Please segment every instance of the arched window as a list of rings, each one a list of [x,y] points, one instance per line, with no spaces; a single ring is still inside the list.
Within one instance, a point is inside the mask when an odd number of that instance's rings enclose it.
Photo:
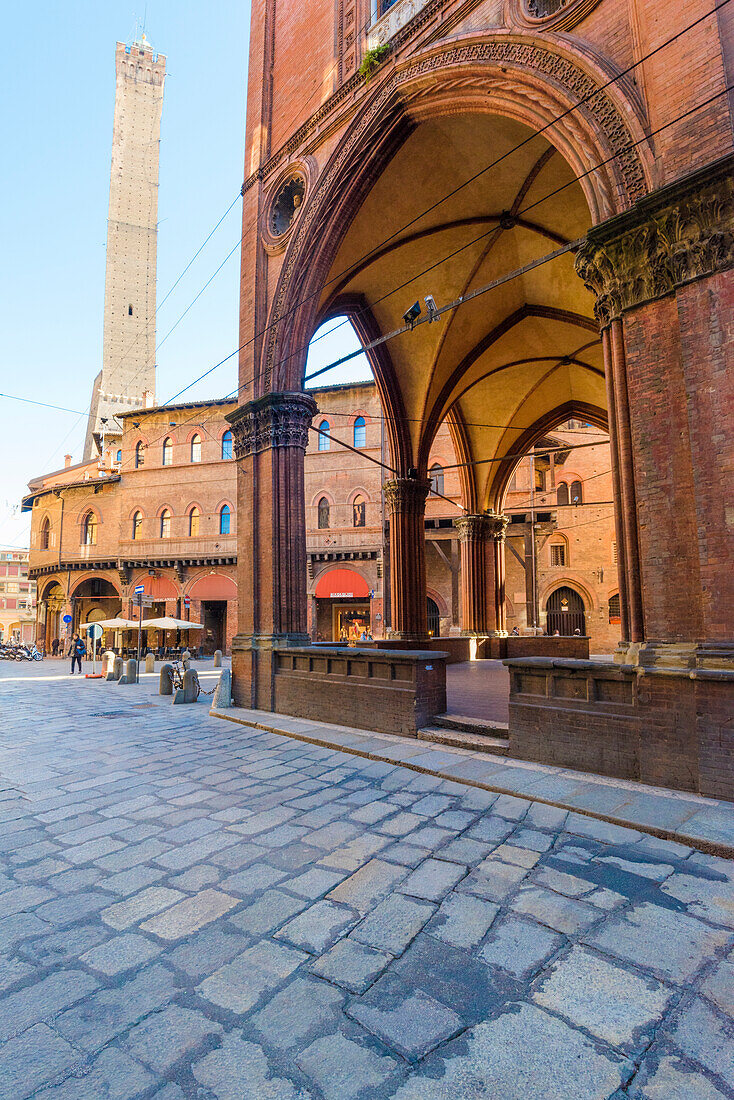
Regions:
[[[173,459],[173,446],[171,438],[167,437],[163,443],[162,460],[162,465],[167,466],[172,465]]]
[[[141,538],[142,523],[143,517],[141,511],[135,511],[132,521],[132,539],[135,540]]]
[[[122,450],[118,449],[116,453],[116,462],[118,465],[121,464],[122,460]]]
[[[328,420],[323,420],[319,425],[319,429],[320,433],[318,437],[318,451],[326,451],[330,449],[330,424]]]
[[[51,527],[49,518],[47,516],[42,523],[40,534],[40,550],[48,550],[50,543],[50,531]]]
[[[366,522],[366,503],[363,497],[357,495],[353,502],[353,527],[364,527]]]
[[[577,480],[572,482],[570,490],[571,504],[582,504],[583,502],[582,482]]]
[[[620,596],[618,592],[610,597],[609,602],[609,620],[610,624],[615,624],[621,622]]]
[[[222,437],[222,445],[221,456],[223,460],[231,460],[233,457],[233,433],[229,430],[227,430]]]
[[[197,433],[192,437],[191,444],[191,462],[196,463],[201,462],[201,438]]]
[[[231,508],[226,504],[220,509],[219,518],[219,533],[223,535],[230,534],[231,524]]]
[[[171,511],[165,508],[160,517],[160,538],[170,538],[171,532]]]
[[[82,529],[82,544],[88,546],[92,546],[97,544],[97,534],[98,520],[96,514],[90,511],[84,518]]]
[[[362,448],[366,446],[366,422],[364,417],[359,416],[354,423],[354,440],[353,445],[357,448]]]
[[[567,483],[561,481],[557,488],[557,506],[567,506],[569,503],[569,492]]]
[[[189,536],[194,537],[199,535],[200,531],[200,510],[195,506],[189,510]]]
[[[318,529],[329,529],[330,513],[330,507],[327,498],[323,497],[318,501]]]
[[[144,445],[141,441],[137,443],[135,450],[135,468],[139,468],[144,466],[145,456]]]
[[[431,482],[430,492],[436,494],[444,495],[444,470],[439,464],[435,464],[429,469],[429,474]]]

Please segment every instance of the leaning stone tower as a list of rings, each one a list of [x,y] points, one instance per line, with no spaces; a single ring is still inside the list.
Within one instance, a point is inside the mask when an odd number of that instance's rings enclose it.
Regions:
[[[107,240],[102,369],[94,383],[85,446],[86,460],[99,454],[103,432],[107,442],[120,434],[121,426],[115,415],[144,404],[144,392],[155,393],[156,299],[156,275],[160,125],[165,75],[166,58],[156,53],[144,36],[130,45],[116,43],[116,87]]]

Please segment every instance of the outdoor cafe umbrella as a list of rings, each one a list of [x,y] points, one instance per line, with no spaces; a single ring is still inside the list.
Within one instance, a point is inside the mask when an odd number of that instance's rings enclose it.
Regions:
[[[203,629],[203,624],[178,619],[168,616],[151,619],[144,619],[142,622],[142,629],[152,629],[164,631],[176,630],[199,629]],[[131,625],[138,626],[137,622]]]
[[[125,619],[119,617],[109,619],[93,622],[89,622],[81,625],[80,630],[86,630],[94,625],[98,625],[106,630],[130,629],[137,628],[137,621]]]
[[[191,629],[202,630],[203,624],[178,619],[168,616],[158,618],[143,620],[141,625],[141,629],[146,630],[158,630],[164,633],[170,631],[178,631]]]

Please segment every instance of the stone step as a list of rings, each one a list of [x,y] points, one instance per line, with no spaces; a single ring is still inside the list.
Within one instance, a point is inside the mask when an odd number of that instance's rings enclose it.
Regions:
[[[508,726],[504,723],[449,713],[434,716],[432,722],[433,726],[451,730],[457,730],[474,734],[480,734],[503,738],[508,735]]]
[[[420,739],[456,748],[460,748],[499,755],[507,755],[509,751],[509,739],[478,732],[470,732],[463,730],[434,725],[419,730],[417,735]]]

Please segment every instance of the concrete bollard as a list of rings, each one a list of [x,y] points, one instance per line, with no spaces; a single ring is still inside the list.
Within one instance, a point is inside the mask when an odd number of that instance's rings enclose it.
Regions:
[[[187,647],[183,652],[181,656],[182,663],[187,660],[191,660],[191,654]]]
[[[198,696],[198,676],[194,670],[188,670],[184,673],[183,680],[183,688],[176,690],[172,700],[172,704],[196,703]]]
[[[112,670],[115,657],[115,653],[109,650],[103,653],[102,658],[102,668],[101,670],[104,677],[108,677],[108,675]]]
[[[137,661],[134,659],[129,659],[125,665],[125,671],[118,681],[119,684],[133,684],[137,682]]]
[[[159,689],[159,695],[173,695],[173,685],[171,676],[172,672],[172,664],[164,664],[161,668],[160,672]]]
[[[226,709],[232,707],[231,690],[231,671],[228,669],[223,669],[213,695],[212,707],[216,709]]]
[[[115,656],[112,663],[111,669],[108,671],[106,679],[109,681],[113,681],[118,682],[123,675],[124,665],[122,658],[118,656]]]
[[[145,673],[151,673],[155,671],[155,655],[151,652],[147,652],[145,660]]]
[[[189,670],[191,666],[191,658],[189,654],[184,654],[182,658],[182,665],[185,671]]]
[[[222,665],[222,651],[218,649],[214,652],[213,665],[214,668],[220,668]]]

